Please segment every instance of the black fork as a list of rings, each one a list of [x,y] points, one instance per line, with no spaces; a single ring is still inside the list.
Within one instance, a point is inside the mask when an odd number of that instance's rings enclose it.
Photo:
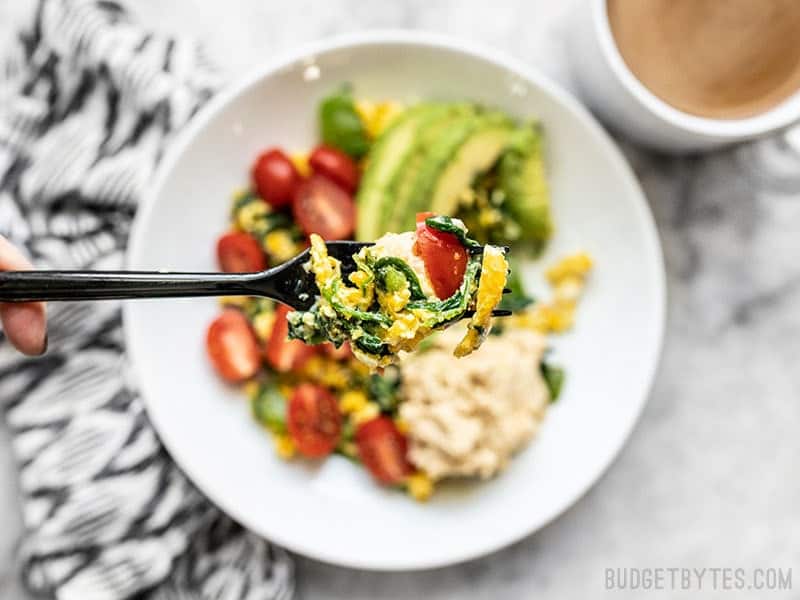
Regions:
[[[253,273],[191,273],[151,271],[59,271],[52,270],[0,272],[0,302],[101,300],[219,296],[259,296],[273,299],[298,310],[309,310],[319,292],[312,273],[307,272],[303,265],[309,261],[310,250],[306,249],[290,260],[270,269]],[[341,262],[342,273],[345,277],[356,269],[352,256],[371,243],[348,241],[327,241],[328,254]],[[507,316],[508,311],[494,311],[495,316]]]
[[[318,292],[313,276],[302,267],[309,259],[310,250],[306,249],[289,261],[264,271],[252,273],[193,273],[150,271],[18,271],[0,272],[0,302],[100,300],[222,296],[259,296],[271,298],[298,310],[306,310],[311,307]],[[352,256],[369,244],[350,241],[331,241],[327,243],[329,255],[341,261],[344,275],[356,269]]]

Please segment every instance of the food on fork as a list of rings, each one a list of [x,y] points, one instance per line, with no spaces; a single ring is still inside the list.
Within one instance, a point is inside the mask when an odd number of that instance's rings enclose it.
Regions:
[[[508,270],[504,249],[490,245],[484,246],[467,237],[467,229],[460,220],[421,212],[418,216],[416,231],[386,234],[354,256],[356,270],[346,275],[342,273],[340,261],[329,256],[325,243],[319,235],[311,234],[311,258],[306,268],[314,275],[320,294],[311,310],[293,312],[288,317],[290,338],[313,344],[332,342],[336,348],[348,341],[355,357],[373,368],[385,367],[398,361],[400,351],[411,352],[433,331],[447,327],[464,317],[468,311],[474,311],[467,333],[457,347],[457,356],[465,356],[479,347],[491,330],[492,312],[501,300]]]

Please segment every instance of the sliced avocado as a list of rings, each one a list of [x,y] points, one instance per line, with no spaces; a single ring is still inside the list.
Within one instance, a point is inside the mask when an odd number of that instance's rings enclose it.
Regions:
[[[440,214],[452,215],[457,207],[458,195],[471,184],[477,174],[489,168],[498,158],[514,125],[507,116],[496,112],[460,117],[448,126],[437,139],[433,141],[418,172],[413,174],[414,180],[410,183],[407,198],[398,199],[397,206],[403,212],[397,211],[391,225],[391,229],[400,231],[413,228],[416,213],[431,210]]]
[[[358,207],[357,239],[367,241],[374,240],[383,233],[381,226],[385,207],[391,204],[389,192],[390,185],[413,149],[420,131],[430,119],[435,118],[447,112],[447,105],[426,103],[410,108],[396,118],[394,122],[374,143],[368,158],[368,162],[356,200]]]
[[[400,231],[400,224],[405,222],[411,206],[420,204],[415,202],[418,191],[431,169],[432,158],[447,152],[442,152],[443,146],[448,146],[450,142],[441,143],[440,138],[449,136],[449,132],[454,129],[461,131],[463,124],[475,118],[477,109],[473,104],[452,104],[446,113],[430,119],[421,128],[414,147],[393,180],[388,197],[390,201],[383,212],[382,233],[388,231]]]
[[[553,228],[548,185],[546,181],[543,154],[543,132],[538,124],[523,127],[515,131],[510,142],[499,163],[498,170],[498,187],[505,193],[507,210],[521,228],[521,240],[531,242],[537,252],[541,251],[553,232]]]
[[[495,164],[511,138],[513,124],[506,115],[490,114],[485,117],[483,123],[466,139],[438,179],[430,201],[430,210],[441,215],[454,215],[458,207],[459,196],[470,187],[476,177],[487,171]]]

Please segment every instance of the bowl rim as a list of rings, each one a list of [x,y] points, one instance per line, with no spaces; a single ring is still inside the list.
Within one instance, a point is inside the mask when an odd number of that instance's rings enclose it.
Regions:
[[[369,557],[353,560],[322,552],[298,539],[291,539],[250,528],[251,519],[216,494],[211,485],[206,485],[203,474],[188,467],[181,448],[172,446],[168,439],[160,434],[161,426],[144,389],[140,389],[142,402],[159,439],[172,458],[193,484],[215,505],[232,518],[264,539],[302,555],[334,565],[365,570],[389,572],[432,569],[459,563],[490,554],[508,546],[541,529],[569,509],[593,487],[616,459],[629,438],[649,398],[660,361],[667,317],[667,291],[664,258],[659,235],[645,195],[631,168],[609,135],[582,104],[569,92],[536,69],[502,52],[473,41],[426,31],[384,29],[335,36],[298,46],[283,53],[223,88],[205,104],[171,143],[160,163],[150,186],[139,205],[131,231],[125,261],[127,268],[131,268],[131,259],[145,243],[144,230],[166,180],[183,154],[197,136],[222,108],[263,79],[308,57],[347,48],[394,45],[417,46],[450,51],[490,63],[524,79],[565,106],[598,141],[617,171],[640,197],[637,209],[650,246],[649,251],[656,267],[652,277],[656,300],[655,344],[652,349],[640,403],[604,461],[587,480],[542,518],[506,537],[483,545],[480,549],[468,548],[450,552],[447,556],[422,562],[412,558],[402,561],[388,561]],[[129,305],[123,305],[124,338],[134,381],[140,381],[134,331]]]

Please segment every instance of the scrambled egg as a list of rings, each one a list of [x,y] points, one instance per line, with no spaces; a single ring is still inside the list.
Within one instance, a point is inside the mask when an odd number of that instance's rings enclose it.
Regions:
[[[388,126],[394,118],[404,110],[404,106],[400,103],[391,101],[373,102],[366,100],[358,100],[355,104],[356,110],[369,136],[373,139],[379,136]]]
[[[288,231],[277,229],[266,234],[264,238],[263,245],[267,252],[270,256],[274,264],[279,264],[287,261],[294,257],[298,252],[299,248]]]
[[[309,162],[309,152],[297,152],[290,155],[290,159],[300,175],[303,177],[308,177],[311,173],[311,168]]]
[[[405,232],[401,233],[388,233],[379,238],[368,250],[374,258],[395,257],[405,261],[417,277],[423,292],[426,296],[431,297],[435,295],[422,258],[414,252],[414,246],[416,242],[416,232]]]
[[[241,231],[252,231],[255,227],[259,220],[264,218],[270,211],[269,206],[266,202],[260,199],[256,199],[248,203],[237,211],[235,224]]]
[[[585,252],[577,252],[562,258],[546,270],[545,275],[553,290],[553,298],[548,302],[538,302],[531,308],[521,313],[514,315],[511,319],[512,324],[542,333],[562,333],[573,327],[578,303],[593,267],[593,258]]]
[[[481,274],[478,286],[475,313],[469,324],[467,333],[455,349],[454,353],[456,357],[466,356],[478,348],[483,342],[491,330],[492,312],[502,298],[503,290],[505,286],[509,267],[502,250],[496,247],[487,245],[484,249],[481,270]]]
[[[412,251],[417,237],[415,232],[385,235],[372,246],[365,247],[354,258],[358,269],[343,282],[340,261],[328,255],[326,243],[317,235],[311,234],[310,260],[307,268],[314,276],[320,295],[312,310],[290,319],[290,326],[301,339],[349,339],[354,356],[372,369],[382,368],[397,362],[399,353],[412,351],[435,330],[447,327],[469,309],[475,309],[466,336],[455,349],[455,356],[465,356],[480,346],[491,328],[491,313],[501,299],[509,267],[502,249],[490,246],[484,248],[479,277],[477,259],[471,259],[465,277],[471,278],[447,301],[438,299],[434,293],[422,259]]]
[[[328,255],[327,247],[323,239],[318,234],[311,234],[310,239],[311,244],[310,257],[310,270],[315,276],[316,283],[323,296],[320,300],[324,302],[330,295],[347,307],[362,310],[366,310],[372,303],[374,295],[374,285],[363,280],[363,276],[358,276],[358,272],[351,274],[350,281],[356,284],[356,288],[341,285],[341,265],[340,261]]]

